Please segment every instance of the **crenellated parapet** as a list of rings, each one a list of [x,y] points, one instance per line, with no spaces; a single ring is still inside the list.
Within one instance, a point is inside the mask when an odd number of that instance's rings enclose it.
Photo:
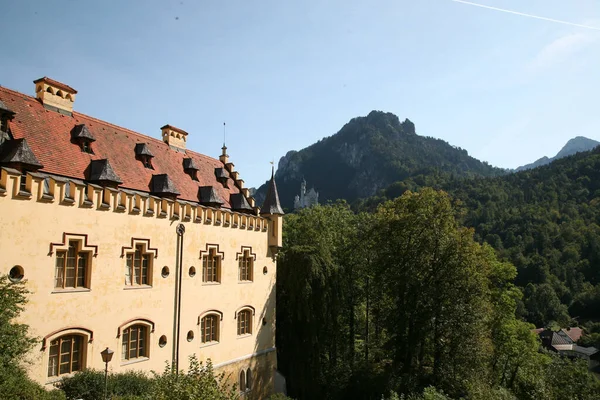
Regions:
[[[157,196],[144,192],[115,187],[103,186],[80,180],[45,173],[33,172],[22,172],[12,168],[2,167],[0,171],[0,198],[2,197],[17,201],[31,201],[64,207],[69,207],[95,210],[99,212],[112,212],[121,214],[125,217],[138,217],[164,219],[192,223],[219,226],[224,228],[266,232],[268,228],[268,219],[264,217],[217,207],[211,207],[188,201]]]

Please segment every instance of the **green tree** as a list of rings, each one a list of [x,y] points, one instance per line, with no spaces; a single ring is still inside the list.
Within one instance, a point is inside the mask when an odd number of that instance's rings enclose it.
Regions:
[[[295,215],[287,215],[284,227],[284,251],[279,255],[277,289],[277,335],[279,367],[286,376],[290,395],[299,398],[327,398],[335,395],[335,391],[345,386],[353,369],[356,329],[356,311],[359,295],[357,290],[360,262],[354,258],[358,225],[356,217],[345,203],[309,208]]]
[[[26,362],[25,357],[35,342],[35,339],[29,336],[28,329],[26,325],[15,322],[27,302],[28,291],[25,286],[26,282],[12,283],[7,276],[3,274],[0,278],[0,326],[0,398],[4,400],[52,400],[65,398],[63,394],[58,391],[48,392],[38,384],[29,379],[23,367]]]
[[[390,305],[386,317],[386,329],[390,339],[387,345],[395,350],[391,355],[393,364],[401,374],[400,379],[408,390],[430,380],[450,394],[461,394],[467,390],[467,381],[481,379],[486,370],[484,365],[491,352],[491,339],[488,327],[491,308],[489,279],[494,261],[493,253],[479,246],[473,239],[472,231],[459,226],[449,196],[444,193],[425,188],[419,193],[406,192],[403,196],[380,206],[376,214],[376,222],[373,234],[376,238],[378,274],[377,287],[385,293]]]

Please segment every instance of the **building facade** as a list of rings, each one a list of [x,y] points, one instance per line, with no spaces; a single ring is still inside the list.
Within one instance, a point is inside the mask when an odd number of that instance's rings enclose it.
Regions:
[[[280,247],[283,216],[273,178],[263,208],[256,205],[224,149],[218,160],[186,149],[188,133],[170,125],[161,127],[161,141],[73,111],[76,90],[46,77],[35,81],[35,98],[0,86],[0,221],[0,251],[3,256],[3,272],[14,281],[25,281],[31,295],[21,320],[40,341],[30,353],[29,375],[45,386],[84,368],[104,369],[101,354],[107,347],[115,352],[108,370],[115,373],[129,370],[162,371],[168,361],[186,369],[189,356],[195,355],[201,360],[210,359],[217,370],[225,372],[247,398],[263,399],[273,391],[276,368],[275,335],[275,302],[276,254]]]
[[[319,204],[318,200],[319,196],[319,193],[315,191],[314,187],[307,192],[306,187],[306,182],[303,178],[301,185],[300,195],[296,195],[294,199],[294,209],[296,210],[304,208],[309,207],[315,206]]]

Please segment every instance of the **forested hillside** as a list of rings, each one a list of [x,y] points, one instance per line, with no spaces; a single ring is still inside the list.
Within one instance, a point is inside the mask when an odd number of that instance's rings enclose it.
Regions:
[[[461,200],[464,213],[461,219],[465,225],[475,228],[475,240],[488,242],[497,250],[500,257],[513,263],[517,268],[516,282],[523,290],[525,296],[519,310],[520,314],[529,321],[539,326],[555,321],[564,326],[572,317],[582,321],[593,319],[600,320],[600,149],[558,160],[547,166],[500,177],[481,179],[460,179],[448,174],[437,174],[410,179],[395,183],[377,196],[357,203],[358,209],[374,209],[377,204],[386,199],[395,197],[408,189],[416,190],[424,186],[431,186],[448,191],[454,199]]]
[[[422,174],[430,174],[437,170],[461,176],[491,176],[503,174],[503,170],[495,168],[468,155],[466,150],[452,146],[443,140],[417,135],[414,124],[408,119],[401,123],[396,115],[373,110],[368,116],[355,118],[350,121],[336,134],[299,151],[291,151],[279,161],[277,172],[275,176],[282,204],[286,208],[291,209],[295,195],[299,194],[300,184],[303,178],[320,193],[319,200],[323,203],[329,200],[344,199],[352,201],[358,198],[371,196],[394,182]],[[257,190],[256,197],[260,205],[266,189],[265,184]]]
[[[277,264],[277,334],[278,368],[286,377],[288,394],[295,399],[428,400],[467,399],[471,400],[562,399],[595,400],[600,392],[600,382],[587,372],[587,364],[539,351],[539,342],[530,325],[519,318],[522,293],[513,283],[517,272],[511,263],[499,261],[491,246],[477,243],[472,229],[461,226],[460,208],[449,194],[426,188],[416,192],[408,192],[383,204],[374,212],[356,214],[344,203],[308,208],[285,217],[284,245]]]

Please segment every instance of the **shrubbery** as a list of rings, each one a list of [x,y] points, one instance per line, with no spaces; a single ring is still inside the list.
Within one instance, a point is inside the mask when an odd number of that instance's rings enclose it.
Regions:
[[[104,394],[104,371],[88,369],[77,373],[70,377],[66,377],[56,384],[56,387],[62,390],[68,399],[74,399],[93,400],[102,398]],[[108,375],[107,383],[109,396],[122,398],[122,396],[135,396],[129,398],[141,398],[150,394],[151,384],[151,379],[146,375],[140,372],[125,372],[127,373],[111,374]]]
[[[107,382],[109,399],[117,400],[233,400],[238,398],[235,386],[227,384],[225,373],[215,375],[210,359],[206,364],[198,361],[196,357],[192,355],[188,371],[180,371],[178,375],[167,365],[162,373],[153,373],[152,377],[140,372],[129,372],[109,375]],[[61,380],[56,386],[64,392],[68,400],[80,399],[87,400],[93,400],[102,399],[104,394],[104,372],[95,370],[84,370]]]

